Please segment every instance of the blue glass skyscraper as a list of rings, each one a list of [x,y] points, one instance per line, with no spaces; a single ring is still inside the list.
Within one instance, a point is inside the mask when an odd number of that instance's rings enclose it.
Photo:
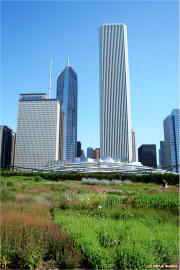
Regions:
[[[58,77],[57,82],[57,98],[59,102],[62,107],[64,114],[64,160],[73,160],[77,155],[77,102],[78,92],[77,75],[74,70],[70,67],[68,59],[68,64],[60,74]]]
[[[180,109],[174,109],[168,117],[163,121],[164,129],[164,140],[166,144],[165,147],[166,147],[165,151],[166,157],[165,156],[166,162],[166,167],[174,167],[173,171],[179,173],[180,171]]]
[[[87,150],[87,158],[92,158],[93,148],[92,147],[88,147]]]

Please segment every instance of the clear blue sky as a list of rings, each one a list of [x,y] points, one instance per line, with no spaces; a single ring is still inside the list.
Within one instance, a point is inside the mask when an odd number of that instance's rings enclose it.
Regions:
[[[82,148],[86,150],[87,146],[99,147],[99,61],[98,28],[103,23],[123,23],[127,25],[130,77],[132,126],[136,133],[137,145],[153,143],[159,148],[159,141],[163,139],[163,121],[171,112],[173,108],[177,108],[179,104],[178,95],[178,28],[179,22],[178,1],[90,1],[74,1],[38,2],[34,1],[28,2],[1,2],[1,28],[2,32],[1,39],[2,70],[1,75],[2,80],[1,87],[1,124],[7,125],[16,131],[19,93],[48,92],[50,56],[53,60],[52,81],[52,98],[56,97],[56,83],[58,75],[66,65],[69,55],[71,67],[77,72],[78,78],[78,138],[82,143]]]

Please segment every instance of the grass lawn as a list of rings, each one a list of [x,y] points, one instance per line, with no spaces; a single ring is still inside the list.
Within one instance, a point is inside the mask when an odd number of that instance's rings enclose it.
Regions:
[[[179,205],[179,190],[178,186],[169,185],[167,191],[163,190],[161,185],[149,183],[133,183],[114,185],[96,185],[84,184],[80,181],[68,181],[58,182],[46,181],[40,177],[16,176],[1,177],[1,256],[0,261],[2,269],[36,269],[43,267],[43,269],[137,269],[147,269],[148,265],[169,264],[177,260],[179,252],[178,247]]]

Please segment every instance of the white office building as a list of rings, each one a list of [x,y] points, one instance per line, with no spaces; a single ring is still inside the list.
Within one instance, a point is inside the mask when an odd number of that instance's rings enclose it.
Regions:
[[[108,156],[113,157],[118,156],[121,160],[132,161],[132,149],[131,126],[130,90],[129,77],[128,51],[127,34],[127,27],[123,24],[104,24],[100,26],[99,40],[100,46],[100,142],[101,156]]]
[[[60,117],[60,106],[58,100],[54,99],[48,99],[46,94],[21,94],[19,101],[18,115],[17,130],[16,138],[15,157],[15,167],[38,169],[45,166],[49,160],[57,160],[61,159],[60,154],[63,154],[62,149],[60,149],[61,141],[61,135],[62,131],[60,129],[61,124]]]

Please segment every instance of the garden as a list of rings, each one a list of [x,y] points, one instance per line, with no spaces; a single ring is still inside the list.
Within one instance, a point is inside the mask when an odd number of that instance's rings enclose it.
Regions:
[[[73,174],[65,177],[47,174],[14,172],[2,172],[1,179],[1,250],[0,264],[2,269],[122,269],[152,269],[156,265],[169,265],[178,260],[179,250],[179,183],[170,175],[165,176],[169,179],[167,190],[162,188],[161,178],[152,177],[153,181],[147,181],[149,176],[136,181],[135,175],[131,178],[108,175],[101,176],[93,175],[80,175],[78,180]]]

